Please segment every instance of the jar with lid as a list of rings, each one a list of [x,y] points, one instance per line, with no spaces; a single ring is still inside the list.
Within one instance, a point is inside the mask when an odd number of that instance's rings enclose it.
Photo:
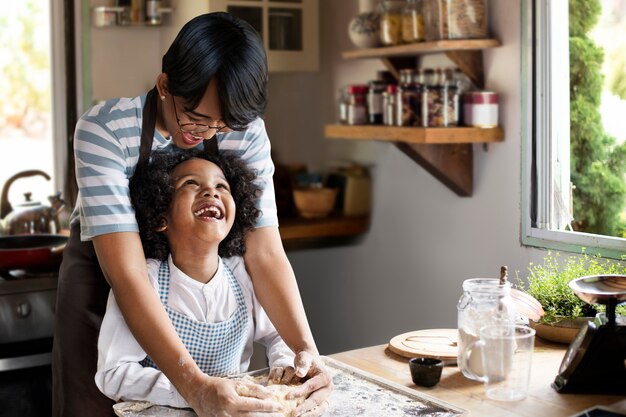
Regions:
[[[445,7],[442,5],[442,23],[444,30],[443,38],[450,39],[461,39],[484,38],[488,38],[488,9],[487,0],[445,0]]]
[[[415,69],[400,69],[400,84],[397,90],[396,108],[397,126],[422,126],[422,86],[415,81]]]
[[[498,126],[498,96],[496,92],[482,91],[474,91],[472,92],[466,92],[463,96],[463,121],[465,125],[469,126],[485,128],[493,128]]]
[[[383,106],[383,93],[386,88],[386,83],[380,80],[373,80],[369,82],[369,89],[367,97],[369,124],[377,124],[379,125],[383,123],[383,115],[384,111]]]
[[[424,41],[424,20],[422,10],[422,0],[407,0],[406,4],[402,10],[402,41],[405,43],[411,43]]]
[[[516,315],[515,305],[511,293],[510,283],[506,280],[501,284],[502,280],[485,278],[466,279],[463,283],[463,293],[457,304],[458,318],[458,353],[462,356],[465,347],[479,339],[479,331],[482,326],[498,324],[514,326]],[[461,366],[464,362],[459,359],[458,363],[461,371],[467,378],[472,378],[471,374],[476,375],[483,375],[483,365],[480,355],[473,355],[465,363],[466,367]]]
[[[396,106],[397,84],[388,84],[386,89],[383,93],[383,124],[389,126],[393,126],[397,125],[396,114]]]
[[[458,88],[452,79],[452,71],[446,71],[438,68],[434,70],[430,69],[425,71],[427,80],[422,94],[423,108],[423,117],[424,127],[443,127],[458,126],[459,120],[459,97]]]
[[[368,91],[368,85],[352,85],[347,88],[348,97],[347,118],[347,125],[362,125],[367,124],[368,120],[366,95]]]
[[[386,0],[382,0],[379,6],[380,22],[380,39],[382,44],[386,46],[400,45],[402,37],[402,10],[404,3],[403,1]]]
[[[349,99],[347,91],[347,87],[343,86],[345,87],[340,88],[338,92],[338,98],[337,102],[338,104],[338,122],[341,124],[347,124],[348,114]]]

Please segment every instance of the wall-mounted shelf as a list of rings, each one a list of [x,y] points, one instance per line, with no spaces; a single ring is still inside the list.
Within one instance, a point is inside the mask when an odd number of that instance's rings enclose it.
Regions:
[[[326,247],[336,244],[343,244],[355,239],[366,232],[369,228],[370,216],[358,216],[348,217],[334,214],[328,217],[317,219],[291,218],[283,218],[279,219],[279,230],[284,247],[288,250],[317,247]]]
[[[376,58],[381,59],[386,67],[399,79],[399,68],[414,68],[418,62],[417,56],[436,53],[443,53],[463,71],[477,87],[484,88],[484,76],[481,50],[501,46],[500,41],[493,39],[471,39],[469,40],[442,40],[376,48],[362,49],[343,52],[341,56],[345,59],[369,59]]]
[[[471,196],[473,191],[473,143],[501,142],[505,136],[502,128],[484,129],[461,127],[431,128],[383,126],[368,125],[364,126],[327,125],[325,129],[326,137],[334,139],[377,140],[393,142],[399,149],[460,196]],[[377,48],[347,51],[342,54],[344,59],[381,59],[386,68],[399,79],[399,70],[403,68],[415,68],[419,66],[419,57],[426,54],[443,53],[463,71],[477,88],[484,88],[484,74],[481,50],[501,46],[500,41],[493,39],[473,39],[469,40],[443,40]]]
[[[503,130],[499,127],[487,129],[468,127],[427,128],[405,127],[386,126],[378,125],[365,125],[355,126],[347,125],[334,124],[325,126],[325,138],[340,139],[365,140],[375,140],[421,144],[459,144],[476,143],[499,142],[503,141],[504,135]]]

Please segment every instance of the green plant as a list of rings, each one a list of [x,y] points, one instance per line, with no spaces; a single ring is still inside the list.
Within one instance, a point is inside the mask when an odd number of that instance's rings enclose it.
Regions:
[[[527,284],[518,275],[517,279],[519,287],[539,301],[545,312],[541,323],[552,324],[563,318],[593,317],[598,311],[604,311],[604,306],[587,304],[578,298],[570,288],[568,284],[572,279],[590,275],[615,274],[626,275],[626,265],[622,265],[622,263],[602,258],[598,255],[592,256],[585,254],[578,256],[572,255],[562,259],[560,252],[554,253],[549,250],[542,264],[530,263],[528,270]],[[618,306],[618,314],[626,316],[626,306]]]
[[[602,10],[601,0],[569,0],[570,90],[570,118],[571,180],[575,187],[573,194],[574,215],[575,219],[572,225],[576,231],[620,237],[626,235],[626,221],[621,217],[626,203],[626,181],[624,175],[626,168],[626,142],[619,144],[613,136],[607,134],[603,126],[600,111],[601,95],[605,81],[601,71],[606,52],[590,38],[589,33],[597,24]],[[623,66],[611,74],[610,85],[615,89],[619,89],[622,84],[626,85]]]

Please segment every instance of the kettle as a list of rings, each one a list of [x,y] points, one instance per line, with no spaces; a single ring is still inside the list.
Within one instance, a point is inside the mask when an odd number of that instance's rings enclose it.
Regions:
[[[8,235],[27,234],[57,234],[60,230],[60,225],[58,217],[59,212],[65,207],[65,203],[61,198],[61,192],[47,198],[51,205],[49,206],[31,200],[32,193],[28,192],[24,194],[25,198],[24,202],[13,207],[8,200],[9,190],[12,183],[17,179],[34,176],[42,176],[50,181],[50,176],[43,171],[35,170],[30,170],[18,173],[8,179],[3,188],[0,200],[0,219],[4,225],[4,234]]]

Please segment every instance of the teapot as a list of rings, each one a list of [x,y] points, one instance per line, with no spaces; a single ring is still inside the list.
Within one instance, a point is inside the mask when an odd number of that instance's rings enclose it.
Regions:
[[[32,193],[28,192],[24,193],[25,201],[13,207],[8,200],[9,190],[12,183],[17,179],[34,176],[42,176],[50,181],[50,176],[43,171],[35,170],[30,170],[18,173],[8,179],[3,188],[0,200],[0,220],[4,225],[4,234],[8,235],[25,234],[57,234],[60,230],[60,225],[58,215],[61,210],[65,207],[65,203],[61,198],[60,192],[48,198],[50,206],[31,200]]]

